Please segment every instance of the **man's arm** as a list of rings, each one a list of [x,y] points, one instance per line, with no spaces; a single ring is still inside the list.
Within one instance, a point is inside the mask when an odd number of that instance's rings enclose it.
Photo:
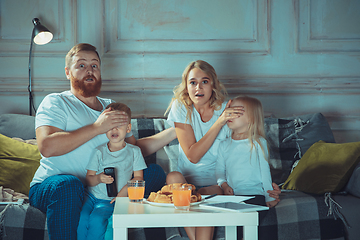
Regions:
[[[67,153],[72,151],[93,138],[98,135],[105,133],[109,130],[115,127],[127,124],[127,116],[125,113],[118,111],[110,111],[110,109],[106,109],[93,124],[87,125],[83,127],[73,131],[67,132],[55,127],[51,126],[41,126],[36,129],[36,135],[38,147],[42,155],[46,157],[58,156],[63,155]]]
[[[144,157],[145,157],[154,153],[163,147],[168,144],[173,140],[176,139],[176,134],[175,129],[171,127],[171,128],[166,129],[154,135],[136,140],[134,136],[125,139],[127,143],[134,144],[132,145],[137,145],[141,150]]]

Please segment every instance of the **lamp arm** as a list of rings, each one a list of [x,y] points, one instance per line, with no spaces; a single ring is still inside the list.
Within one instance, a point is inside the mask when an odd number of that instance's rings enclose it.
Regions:
[[[29,83],[28,87],[29,97],[29,114],[31,117],[32,113],[33,104],[32,87],[32,79],[31,66],[32,52],[33,44],[34,34],[34,30],[33,28],[31,39],[30,49],[29,54]]]

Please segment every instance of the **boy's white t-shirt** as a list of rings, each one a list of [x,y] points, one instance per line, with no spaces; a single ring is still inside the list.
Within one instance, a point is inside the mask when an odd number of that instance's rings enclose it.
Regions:
[[[92,124],[97,120],[102,111],[97,111],[90,108],[77,98],[69,91],[63,91],[65,92],[49,94],[45,97],[37,110],[35,122],[35,128],[46,125],[56,127],[65,131],[73,131],[85,126]],[[85,184],[86,167],[91,155],[96,147],[108,141],[106,134],[102,134],[95,137],[74,150],[70,152],[60,156],[51,157],[47,158],[43,156],[40,161],[40,165],[36,172],[30,185],[30,187],[37,183],[40,183],[50,176],[61,174],[68,174],[76,176]],[[98,97],[99,102],[103,105],[103,111],[107,105],[114,101],[110,99],[106,99]],[[128,133],[126,137],[132,136],[132,133]]]
[[[226,125],[225,125],[220,131],[211,147],[198,163],[194,164],[189,161],[179,143],[178,171],[182,173],[188,183],[194,184],[196,186],[201,187],[213,185],[217,184],[215,173],[216,162],[218,151],[219,142],[229,136],[230,131]],[[189,124],[192,126],[194,133],[197,142],[203,137],[220,116],[226,107],[226,103],[222,103],[221,109],[215,110],[212,118],[207,122],[203,122],[200,115],[194,107],[191,116],[191,122],[186,118],[187,112],[185,106],[178,101],[174,101],[168,116],[167,122],[174,127],[174,122]]]
[[[228,138],[220,143],[216,170],[216,174],[218,185],[221,186],[225,181],[233,189],[235,195],[265,195],[266,202],[276,200],[270,197],[266,190],[273,190],[270,169],[268,162],[266,160],[268,156],[268,150],[265,138],[260,139],[262,147],[263,145],[266,156],[257,141],[251,150],[249,139],[235,140]]]
[[[88,170],[96,171],[96,174],[99,174],[104,171],[104,168],[110,167],[114,167],[116,170],[115,174],[116,180],[117,190],[118,192],[128,183],[126,182],[132,178],[133,171],[137,171],[142,170],[147,168],[144,158],[139,147],[132,145],[127,143],[124,148],[118,151],[114,152],[110,152],[106,142],[96,148],[86,168]],[[93,194],[97,199],[112,200],[114,197],[108,197],[105,183],[100,183],[97,185],[92,187],[88,186],[89,192]]]

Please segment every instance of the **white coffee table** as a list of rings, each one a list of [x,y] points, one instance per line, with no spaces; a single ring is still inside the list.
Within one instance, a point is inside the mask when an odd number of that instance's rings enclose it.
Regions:
[[[213,226],[225,226],[225,236],[227,240],[237,240],[236,233],[237,231],[236,226],[244,226],[244,240],[258,240],[258,234],[257,230],[258,222],[258,212],[247,212],[249,213],[217,210],[196,206],[192,206],[189,211],[185,211],[177,210],[172,207],[163,207],[155,206],[145,203],[130,203],[128,198],[122,197],[118,197],[116,200],[113,216],[114,239],[119,240],[128,239],[128,228],[144,228],[167,227]]]

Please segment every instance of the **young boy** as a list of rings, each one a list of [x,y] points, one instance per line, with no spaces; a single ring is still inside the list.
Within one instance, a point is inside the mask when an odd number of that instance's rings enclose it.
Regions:
[[[139,147],[129,144],[125,142],[126,133],[131,132],[131,109],[124,104],[120,103],[112,103],[107,106],[112,111],[116,110],[125,112],[128,115],[129,123],[120,127],[109,130],[106,135],[110,142],[101,145],[96,148],[87,166],[86,182],[88,186],[88,192],[80,215],[80,219],[78,229],[78,240],[93,239],[103,239],[106,231],[108,220],[113,213],[114,205],[116,198],[108,197],[106,184],[110,184],[115,180],[110,176],[104,174],[104,168],[110,167],[114,167],[116,173],[117,197],[127,197],[127,181],[131,179],[138,180],[143,180],[143,169],[147,168]]]

